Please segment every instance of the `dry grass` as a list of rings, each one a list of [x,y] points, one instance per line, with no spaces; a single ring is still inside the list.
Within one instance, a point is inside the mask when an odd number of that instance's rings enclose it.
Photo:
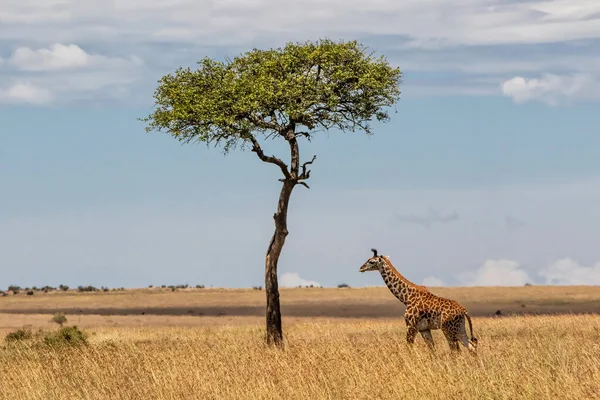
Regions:
[[[46,293],[38,292],[33,297],[22,294],[0,298],[0,304],[4,310],[48,309],[66,307],[86,309],[101,308],[178,307],[184,308],[193,305],[199,305],[220,307],[251,306],[263,306],[265,302],[264,291],[248,289],[180,289],[173,293],[170,289],[128,289],[124,291],[102,292],[52,292]],[[600,291],[597,286],[532,286],[528,287],[481,287],[429,288],[433,293],[469,304],[515,304],[519,303],[538,304],[574,304],[600,301]],[[307,304],[320,303],[325,300],[330,303],[342,302],[381,303],[398,303],[387,288],[383,287],[353,288],[349,289],[325,288],[280,289],[282,305]]]
[[[404,342],[405,329],[401,320],[341,320],[314,319],[285,324],[288,345],[283,352],[265,348],[262,343],[263,325],[203,327],[198,328],[164,327],[145,328],[127,327],[91,328],[88,347],[49,350],[26,342],[6,345],[0,351],[0,398],[17,399],[349,399],[395,398],[426,399],[587,399],[600,398],[600,316],[565,316],[490,318],[474,318],[475,332],[481,343],[478,358],[470,357],[464,349],[458,357],[452,357],[440,331],[433,332],[437,347],[436,356],[432,357],[419,337],[415,349],[408,349]]]
[[[153,289],[135,289],[127,291],[91,293],[37,293],[33,296],[17,295],[0,298],[0,318],[0,329],[7,324],[4,320],[11,315],[28,314],[31,320],[37,315],[59,312],[88,319],[95,314],[99,318],[118,316],[130,316],[141,326],[150,314],[167,320],[174,316],[190,316],[206,318],[221,317],[229,324],[231,318],[264,317],[265,291],[242,289],[189,289],[176,291]],[[533,286],[529,287],[477,288],[431,288],[432,293],[457,300],[466,307],[471,315],[480,317],[491,316],[500,308],[505,315],[521,314],[600,313],[600,290],[596,287],[566,287]],[[404,306],[383,286],[357,289],[281,289],[282,312],[286,317],[295,318],[333,317],[342,318],[393,318],[402,316]]]
[[[21,342],[0,344],[0,399],[274,399],[361,399],[365,398],[456,399],[583,399],[600,398],[600,315],[520,316],[497,318],[474,317],[474,330],[480,342],[479,357],[473,358],[464,350],[456,357],[452,357],[441,332],[433,332],[438,347],[433,358],[420,337],[412,350],[405,345],[405,327],[401,317],[403,308],[385,287],[360,289],[285,289],[281,291],[287,347],[282,351],[263,347],[264,292],[251,290],[195,289],[177,291],[145,289],[103,293],[54,293],[0,297],[0,340],[9,332],[26,325],[46,331],[57,329],[50,322],[52,310],[69,309],[67,325],[77,324],[89,333],[89,346],[73,348],[48,348],[40,345],[37,337]],[[489,315],[499,308],[513,312],[532,310],[563,312],[573,310],[599,312],[600,292],[597,287],[534,287],[515,288],[431,288],[434,293],[460,301],[475,315]]]

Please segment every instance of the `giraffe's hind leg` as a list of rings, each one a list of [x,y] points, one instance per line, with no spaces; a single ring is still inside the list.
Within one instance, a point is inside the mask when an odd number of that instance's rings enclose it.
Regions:
[[[460,352],[459,342],[457,337],[451,332],[446,330],[442,330],[448,342],[451,351],[456,352]]]
[[[442,325],[442,330],[447,340],[449,345],[452,352],[460,352],[459,342],[458,344],[459,339],[457,333],[458,333],[452,321],[448,321]]]
[[[461,344],[467,348],[470,352],[472,354],[476,354],[476,338],[474,342],[473,342],[469,339],[467,334],[465,325],[463,320],[463,323],[459,332],[457,336],[457,337]]]
[[[426,329],[428,330],[421,330],[420,333],[423,338],[428,346],[430,350],[434,350],[435,346],[434,342],[430,329]]]

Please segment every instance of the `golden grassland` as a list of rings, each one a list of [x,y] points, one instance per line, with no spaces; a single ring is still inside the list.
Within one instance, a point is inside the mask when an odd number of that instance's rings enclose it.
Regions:
[[[262,339],[262,325],[201,327],[99,328],[90,330],[89,344],[85,347],[49,349],[29,342],[4,345],[0,353],[0,397],[8,399],[325,399],[409,398],[414,399],[600,399],[600,318],[596,316],[571,316],[475,318],[475,331],[480,341],[478,357],[473,357],[463,350],[460,355],[452,357],[440,331],[434,331],[437,344],[435,355],[431,354],[420,338],[411,350],[404,342],[404,326],[397,320],[314,320],[285,325],[287,345],[283,351],[265,348]]]
[[[103,293],[56,293],[0,297],[0,335],[26,325],[46,331],[56,330],[49,321],[52,313],[25,314],[32,310],[51,311],[57,308],[78,308],[84,311],[81,315],[67,315],[69,325],[78,324],[88,335],[87,346],[48,348],[36,338],[0,345],[0,399],[373,399],[377,398],[438,399],[600,399],[600,318],[599,314],[577,315],[531,316],[518,315],[499,318],[476,316],[473,320],[475,334],[480,343],[478,356],[474,357],[463,349],[459,355],[452,355],[441,332],[433,331],[436,351],[431,354],[419,336],[413,349],[406,345],[402,309],[385,288],[359,289],[286,289],[281,291],[282,302],[291,311],[296,304],[308,304],[315,310],[333,304],[365,304],[374,308],[391,301],[397,308],[395,318],[346,318],[342,316],[284,317],[285,350],[266,348],[263,343],[264,316],[123,315],[93,315],[94,310],[154,307],[188,308],[191,303],[222,307],[264,306],[264,292],[251,290],[193,289],[173,292],[158,290],[132,290]],[[490,309],[515,304],[548,304],[557,306],[600,301],[600,289],[596,287],[525,287],[521,288],[431,288],[433,292],[471,305],[484,304]]]

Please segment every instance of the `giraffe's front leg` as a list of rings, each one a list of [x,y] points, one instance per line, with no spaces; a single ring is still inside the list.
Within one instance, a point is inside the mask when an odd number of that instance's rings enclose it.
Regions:
[[[418,331],[417,331],[416,327],[412,326],[408,325],[410,326],[407,326],[407,338],[406,336],[407,343],[411,345],[414,344],[415,339]]]
[[[405,321],[407,328],[407,334],[406,339],[408,344],[412,345],[414,343],[418,330],[416,326],[416,322],[413,317],[412,319],[409,315],[408,317],[405,313]]]

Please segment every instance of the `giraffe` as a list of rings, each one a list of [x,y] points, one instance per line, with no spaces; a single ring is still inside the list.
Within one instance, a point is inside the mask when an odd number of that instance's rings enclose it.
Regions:
[[[370,258],[359,268],[359,272],[379,271],[385,283],[393,295],[406,305],[404,316],[407,328],[407,334],[406,339],[408,344],[412,345],[419,332],[431,350],[435,348],[431,330],[441,329],[445,336],[452,351],[460,351],[459,342],[475,355],[478,341],[473,335],[471,319],[464,307],[455,301],[437,296],[430,292],[426,287],[414,284],[397,271],[390,261],[388,256],[378,255],[377,249],[371,249],[374,255]],[[469,339],[466,331],[465,318],[468,322],[471,338]]]

